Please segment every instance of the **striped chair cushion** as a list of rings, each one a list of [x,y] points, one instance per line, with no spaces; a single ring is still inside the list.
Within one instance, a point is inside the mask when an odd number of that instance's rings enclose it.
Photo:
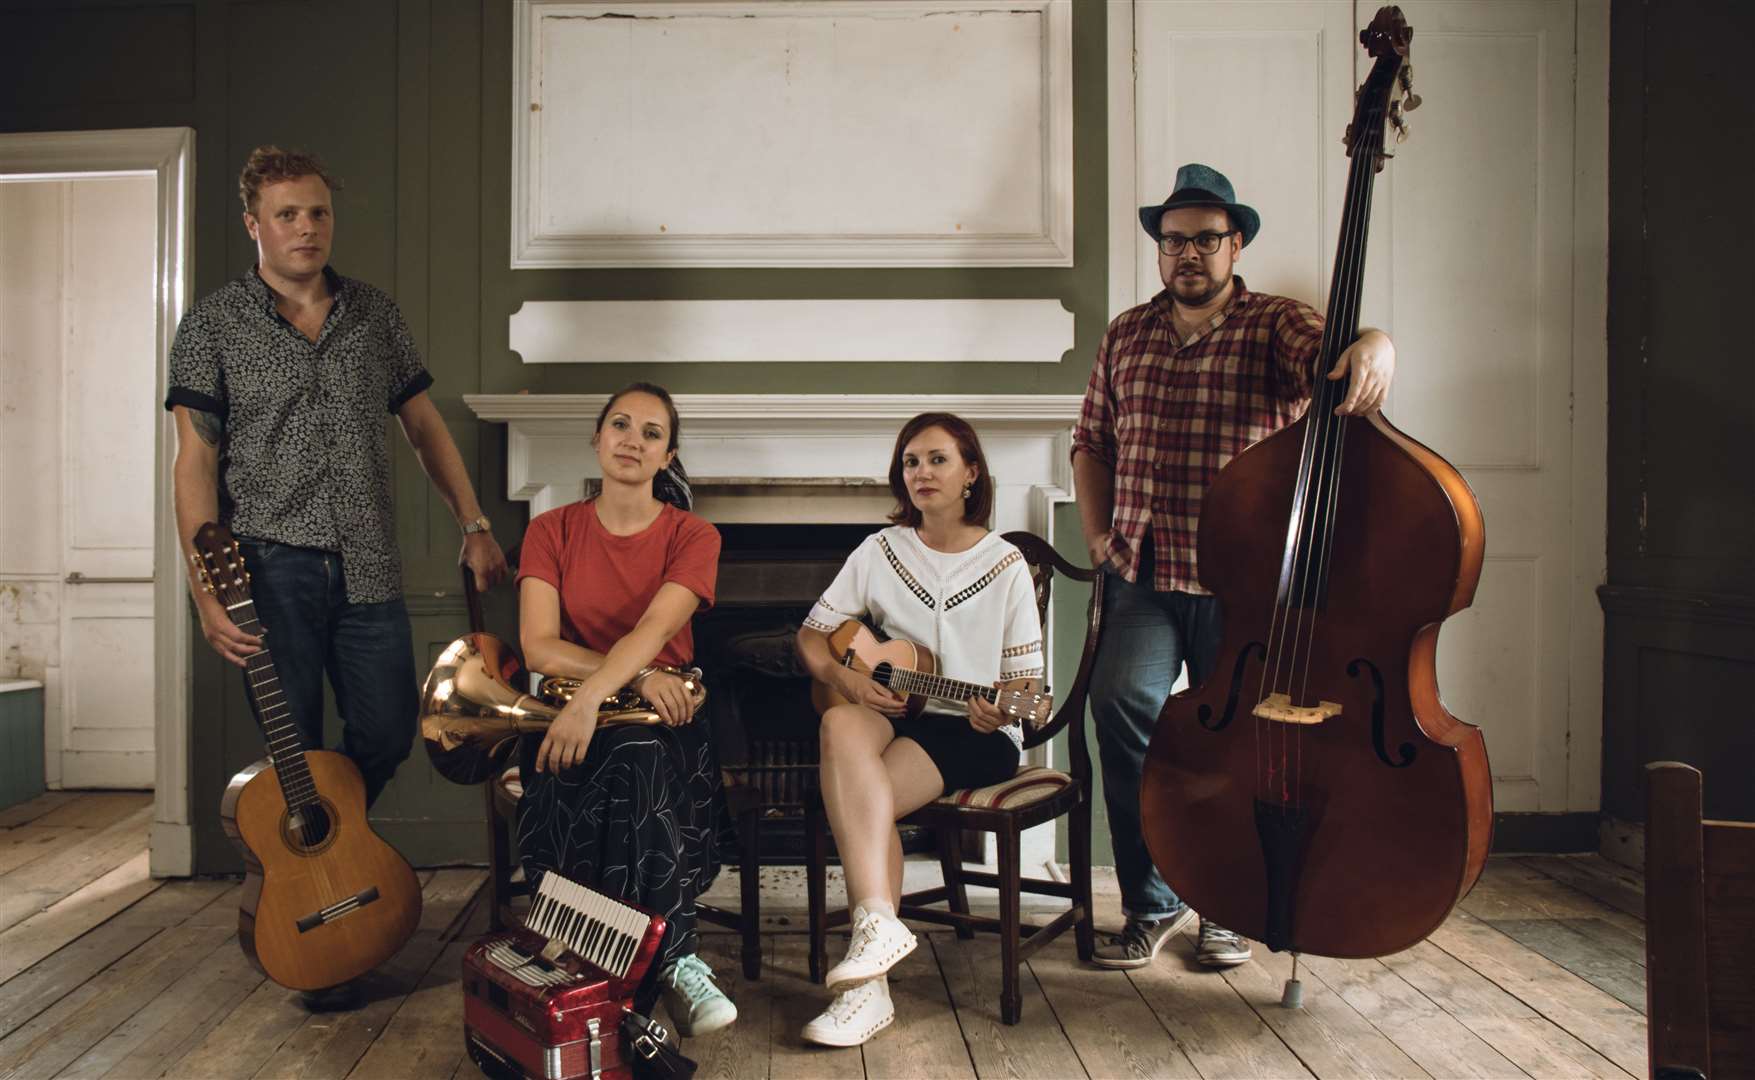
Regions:
[[[961,789],[948,792],[937,800],[937,804],[989,810],[1007,810],[1020,809],[1055,795],[1072,781],[1068,774],[1039,766],[1023,766],[1012,778],[997,784],[975,789]]]

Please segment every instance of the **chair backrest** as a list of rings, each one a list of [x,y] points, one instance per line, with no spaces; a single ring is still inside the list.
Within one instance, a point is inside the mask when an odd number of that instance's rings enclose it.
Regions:
[[[1678,762],[1657,762],[1646,765],[1646,931],[1649,1065],[1654,1078],[1755,1076],[1755,929],[1755,823],[1702,821],[1701,771]]]
[[[1026,530],[1005,533],[1003,538],[1018,548],[1023,555],[1034,583],[1039,613],[1043,626],[1047,627],[1053,580],[1055,573],[1091,585],[1090,601],[1087,606],[1082,649],[1076,674],[1070,686],[1050,687],[1057,705],[1056,712],[1048,723],[1033,731],[1026,729],[1024,747],[1029,748],[1051,740],[1063,729],[1073,725],[1070,740],[1072,763],[1075,772],[1088,775],[1089,761],[1084,732],[1084,721],[1091,672],[1100,636],[1103,604],[1103,576],[1098,570],[1076,566],[1060,555],[1046,540]]]

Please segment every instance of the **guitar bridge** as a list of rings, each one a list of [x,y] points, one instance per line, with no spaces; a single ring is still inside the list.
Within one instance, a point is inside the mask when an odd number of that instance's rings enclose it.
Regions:
[[[297,921],[296,925],[300,933],[304,933],[324,925],[373,902],[380,898],[379,888],[371,886],[350,897],[305,916]]]

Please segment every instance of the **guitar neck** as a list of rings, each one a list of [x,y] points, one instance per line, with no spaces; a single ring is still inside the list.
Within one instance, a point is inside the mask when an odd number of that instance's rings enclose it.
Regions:
[[[305,756],[305,748],[282,687],[269,649],[265,647],[247,659],[246,667],[246,686],[262,727],[270,759],[277,775],[285,802],[290,809],[318,801],[317,793]],[[253,600],[245,599],[234,606],[230,612],[233,621],[243,632],[260,636],[262,631]]]
[[[887,680],[882,680],[889,689],[903,695],[917,695],[955,702],[962,703],[973,697],[979,697],[991,703],[997,702],[997,688],[906,669],[889,668]]]

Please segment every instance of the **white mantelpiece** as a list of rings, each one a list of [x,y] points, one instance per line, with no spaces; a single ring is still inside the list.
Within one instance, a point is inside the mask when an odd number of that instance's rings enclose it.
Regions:
[[[972,422],[981,437],[996,486],[994,526],[997,530],[1027,529],[1051,540],[1053,505],[1072,499],[1070,440],[1081,398],[1077,395],[788,395],[680,394],[674,398],[682,421],[679,455],[696,485],[699,512],[720,522],[880,521],[892,506],[885,482],[896,433],[906,419],[928,409],[954,412]],[[509,498],[530,503],[533,516],[581,497],[586,481],[600,475],[590,441],[593,424],[608,395],[509,395],[465,395],[464,401],[481,420],[508,424],[507,489]]]
[[[906,419],[926,410],[954,412],[972,423],[980,436],[996,486],[993,528],[1001,532],[1024,528],[1052,541],[1053,506],[1072,499],[1071,434],[1081,403],[1080,395],[788,395],[678,394],[674,399],[682,422],[679,454],[694,480],[697,512],[715,522],[881,522],[893,506],[885,478],[896,434]],[[508,424],[507,491],[511,499],[529,502],[532,516],[582,497],[586,480],[600,475],[590,441],[595,420],[608,395],[510,395],[465,395],[464,402],[481,420]],[[1022,842],[1027,875],[1054,859],[1053,825],[1029,829]],[[1049,746],[1030,752],[1033,763],[1050,764]],[[1054,627],[1045,627],[1052,657]]]

